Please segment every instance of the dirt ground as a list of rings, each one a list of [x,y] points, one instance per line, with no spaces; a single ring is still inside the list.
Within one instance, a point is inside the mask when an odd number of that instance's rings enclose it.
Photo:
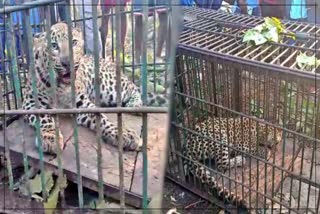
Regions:
[[[179,213],[187,214],[210,213],[218,213],[219,209],[213,205],[193,194],[185,190],[168,180],[166,180],[164,185],[163,212],[161,213],[165,213],[172,208],[176,208]],[[25,214],[34,213],[44,213],[42,204],[34,200],[30,200],[17,192],[13,192],[9,190],[8,180],[3,166],[0,166],[0,213],[21,213]],[[68,213],[77,213],[76,207],[78,206],[78,201],[77,188],[76,184],[69,182],[66,190],[65,191],[66,206],[63,206],[64,211],[68,210]],[[21,159],[13,156],[11,156],[12,159],[14,179],[15,181],[23,175],[23,167]],[[98,194],[88,189],[83,188],[85,207],[88,207],[88,203],[94,199],[98,198]],[[115,212],[119,206],[118,202],[108,198],[105,199],[108,202]],[[128,207],[128,213],[141,213],[138,211],[131,207]],[[61,213],[63,207],[60,202],[57,207],[61,209],[57,211],[57,213]],[[88,209],[86,213],[91,213],[95,211]]]
[[[212,204],[207,201],[200,198],[192,193],[185,190],[180,187],[172,182],[168,180],[165,181],[164,189],[163,208],[164,210],[168,210],[172,208],[177,208],[177,212],[181,213],[182,214],[212,214],[219,213],[220,209],[216,206]]]

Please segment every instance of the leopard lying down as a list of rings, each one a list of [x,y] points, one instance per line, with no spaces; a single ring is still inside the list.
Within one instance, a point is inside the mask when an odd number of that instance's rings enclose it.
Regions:
[[[228,202],[237,206],[245,206],[245,201],[241,199],[218,183],[209,170],[203,166],[202,166],[192,161],[200,162],[210,160],[214,160],[216,166],[219,171],[224,171],[232,167],[243,166],[245,163],[245,156],[240,153],[244,152],[263,158],[267,157],[270,152],[266,147],[270,148],[282,141],[282,130],[265,124],[248,118],[211,118],[196,124],[194,131],[198,134],[192,133],[188,134],[187,141],[183,148],[183,154],[186,158],[184,160],[184,168],[186,174],[191,174],[200,180],[201,183],[208,186],[210,192],[216,192],[219,198],[223,198]],[[228,142],[230,147],[238,150],[239,151],[234,151],[228,147]],[[206,138],[199,136],[199,135],[206,136]],[[232,157],[232,153],[234,153],[234,157]]]

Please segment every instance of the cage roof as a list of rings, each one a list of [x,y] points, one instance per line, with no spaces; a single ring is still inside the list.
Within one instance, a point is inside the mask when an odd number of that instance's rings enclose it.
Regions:
[[[260,45],[249,44],[242,41],[245,32],[264,22],[264,17],[249,16],[238,14],[230,14],[225,12],[205,9],[203,8],[189,8],[184,8],[184,28],[180,36],[179,47],[188,50],[203,53],[224,59],[252,65],[273,70],[277,70],[283,72],[290,72],[299,76],[320,79],[320,66],[307,69],[298,66],[297,57],[302,54],[313,55],[320,61],[320,24],[296,22],[285,20],[280,20],[287,31],[292,32],[297,36],[295,40],[285,36],[281,42],[270,42]]]

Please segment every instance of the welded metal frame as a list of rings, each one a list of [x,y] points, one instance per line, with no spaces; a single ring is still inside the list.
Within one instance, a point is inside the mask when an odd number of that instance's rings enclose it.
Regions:
[[[208,163],[191,161],[196,164],[205,167],[218,179],[227,180],[229,184],[236,183],[240,188],[249,190],[249,199],[248,208],[261,208],[262,213],[267,200],[280,205],[280,210],[285,208],[294,213],[302,213],[307,210],[313,213],[319,212],[320,200],[320,181],[312,179],[316,158],[316,151],[320,142],[319,134],[320,108],[318,101],[320,97],[319,91],[313,94],[300,86],[319,88],[320,83],[319,68],[311,73],[296,68],[294,62],[289,62],[299,50],[308,51],[320,57],[320,25],[287,21],[282,21],[286,28],[297,33],[299,41],[292,45],[286,39],[283,44],[274,43],[256,47],[240,43],[244,30],[263,23],[263,18],[259,17],[232,14],[199,8],[184,8],[185,15],[184,30],[180,36],[177,53],[175,79],[175,98],[173,102],[171,126],[169,160],[167,170],[168,178],[203,197],[232,212],[237,212],[234,206],[224,204],[224,200],[217,202],[216,198],[209,194],[208,190],[197,180],[184,173],[182,160],[187,158],[182,154],[182,149],[186,141],[187,134],[193,133],[200,137],[213,141],[213,139],[194,130],[195,123],[213,116],[251,118],[255,123],[259,121],[272,127],[277,127],[283,130],[285,136],[282,141],[281,152],[289,151],[288,146],[293,147],[291,155],[292,159],[287,170],[284,166],[285,158],[283,154],[279,166],[276,162],[275,152],[268,161],[241,151],[242,156],[250,157],[248,170],[258,176],[257,168],[250,163],[254,160],[263,163],[265,174],[268,166],[272,168],[272,192],[268,194],[266,181],[263,191],[258,192],[259,178],[252,185],[247,185],[244,179],[255,179],[250,177],[244,178],[240,168],[234,170],[240,174],[240,180],[236,181],[230,174],[231,169],[224,174],[214,169],[212,163]],[[279,190],[282,194],[285,176],[290,179],[290,196],[292,195],[294,178],[299,181],[299,192],[298,207],[294,208],[280,200],[273,198],[274,194]],[[311,159],[310,174],[303,176],[302,171],[307,148],[311,149]],[[307,207],[300,207],[301,184],[307,185]],[[315,207],[309,207],[311,188],[317,189],[319,193]],[[274,173],[276,169],[280,170],[281,183],[274,183]],[[252,113],[251,106],[256,111],[261,108],[263,121],[254,117],[256,112]],[[256,194],[263,198],[262,206],[258,206],[258,202],[250,199]],[[309,133],[305,128],[297,129],[297,122],[306,127],[310,125],[313,130]],[[298,161],[301,166],[298,171],[293,171],[293,167]],[[306,102],[305,115],[301,116],[304,102]],[[265,60],[266,56],[270,57],[274,52],[274,57],[269,60]],[[251,99],[255,99],[258,104],[250,104]],[[294,121],[294,125],[290,127],[289,121]],[[224,186],[231,192],[231,186]],[[306,116],[311,116],[311,118],[303,120]],[[220,89],[217,85],[221,85],[225,88]],[[237,150],[231,146],[227,145],[232,150]],[[291,106],[295,102],[295,109]],[[300,160],[296,159],[299,154]],[[284,57],[285,52],[289,53]],[[280,102],[283,108],[278,105]]]

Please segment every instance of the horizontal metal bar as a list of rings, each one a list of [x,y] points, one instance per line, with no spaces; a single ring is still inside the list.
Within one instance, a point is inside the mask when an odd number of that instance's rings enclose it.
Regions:
[[[65,0],[36,0],[38,1],[27,2],[23,4],[19,5],[9,6],[5,6],[5,7],[0,9],[0,14],[8,14],[14,12],[20,12],[22,10],[31,9],[37,7],[44,6],[55,3],[63,2]]]
[[[239,149],[232,147],[234,146],[230,144],[224,144],[221,142],[217,142],[212,138],[202,135],[197,132],[190,129],[182,126],[173,122],[171,124],[175,126],[175,127],[191,133],[205,139],[212,141],[219,144],[220,145],[224,145],[227,147],[232,149],[233,151],[243,155],[244,156],[252,158],[253,160],[257,160],[260,162],[272,167],[274,169],[280,170],[281,172],[285,172],[286,174],[294,179],[300,180],[301,182],[310,184],[312,186],[318,188],[320,188],[320,183],[317,183],[301,175],[294,173],[291,171],[285,168],[262,158],[249,153],[250,152],[245,152]],[[197,164],[199,165],[201,164],[193,160],[188,158],[179,152],[175,150],[175,154],[181,157]],[[295,155],[291,164],[291,167],[294,162],[297,155]]]
[[[167,172],[166,178],[177,185],[181,187],[186,191],[190,192],[198,196],[203,199],[208,201],[218,206],[218,207],[222,208],[226,210],[232,214],[237,214],[239,213],[234,205],[229,205],[232,207],[226,207],[224,203],[220,200],[215,197],[208,194],[202,191],[197,188],[193,187],[189,184],[185,184],[185,183],[180,181],[180,179],[175,178],[170,175],[169,176]]]
[[[248,59],[231,55],[227,55],[222,53],[210,51],[211,50],[204,50],[204,49],[193,46],[186,45],[179,43],[178,46],[178,52],[180,51],[179,48],[180,49],[186,52],[189,51],[192,53],[196,53],[201,54],[208,56],[215,57],[224,60],[237,63],[251,66],[258,67],[261,69],[264,69],[276,72],[278,72],[296,76],[313,80],[320,80],[320,75],[312,73],[300,71],[300,70],[284,67],[279,66],[279,65],[264,63],[261,62]]]
[[[214,173],[220,176],[224,179],[228,180],[245,188],[252,191],[254,193],[272,201],[273,201],[273,204],[279,204],[291,211],[301,214],[305,212],[296,208],[293,208],[286,204],[274,198],[260,192],[250,187],[249,186],[227,176],[217,171],[214,171]],[[182,187],[207,200],[211,202],[213,201],[206,195],[202,193],[204,193],[204,192],[192,187],[192,185],[187,182],[181,182],[181,180],[177,179],[172,179],[174,178],[169,175],[165,176],[175,183]],[[227,206],[223,203],[216,203],[215,199],[213,203],[222,208],[227,210],[228,211],[234,211],[233,207],[234,207],[232,204],[230,209],[229,205]],[[207,170],[212,172],[213,171],[210,167],[204,166]],[[256,209],[267,209],[264,207],[254,207],[255,210]],[[229,189],[225,187],[229,192],[232,192],[232,189]],[[183,157],[181,158],[185,158],[185,156],[180,155],[176,153],[177,155]],[[247,207],[247,209],[252,209],[253,207]],[[312,213],[315,213],[310,210],[308,210]],[[201,165],[203,164],[199,164],[197,165]],[[215,197],[213,196],[213,198],[217,198]],[[235,212],[238,213],[240,212]]]
[[[232,34],[220,32],[209,30],[202,29],[195,27],[190,27],[185,25],[184,28],[187,29],[195,31],[199,31],[205,33],[209,33],[214,34],[221,35],[236,39],[240,39],[239,40],[243,38],[243,36],[240,36],[236,34]],[[269,44],[281,47],[285,47],[289,49],[297,49],[307,51],[311,51],[319,54],[320,50],[316,49],[311,49],[307,47],[295,46],[290,45],[282,43],[272,42],[270,40]],[[239,33],[241,32],[239,28]],[[217,27],[218,29],[218,26]]]
[[[281,204],[283,206],[297,213],[301,213],[302,214],[304,212],[299,212],[299,210],[291,207],[286,204],[284,204],[271,196],[270,196],[259,191],[253,188],[247,184],[242,183],[234,178],[232,178],[225,174],[207,166],[200,163],[199,162],[192,159],[190,159],[180,153],[176,151],[174,153],[178,156],[183,159],[185,159],[191,162],[195,165],[201,166],[203,167],[210,172],[220,177],[236,184],[242,186],[242,188],[246,188],[247,189],[272,201],[275,203]],[[225,187],[229,192],[233,191],[232,189]],[[286,174],[288,170],[284,170],[281,172],[285,171]],[[307,183],[311,182],[307,179],[304,179],[307,180]],[[249,208],[253,208],[251,207],[246,207]],[[220,186],[224,186],[223,184]],[[245,204],[246,206],[249,204]]]
[[[224,21],[219,19],[209,18],[211,17],[206,17],[201,15],[197,15],[198,18],[206,20],[215,22],[222,27],[233,28],[240,30],[246,29],[250,29],[255,27],[257,25],[251,24],[241,24],[241,22],[236,22],[236,23],[228,21]],[[296,34],[296,37],[299,39],[312,39],[314,40],[320,37],[320,35],[315,35],[315,34],[298,31],[297,30],[299,26],[297,28],[292,31],[292,33]],[[291,35],[287,33],[282,33],[280,34],[287,35]],[[304,29],[310,26],[304,26],[303,30]],[[237,21],[239,21],[238,19]],[[302,24],[301,26],[303,26]]]
[[[65,109],[47,109],[25,110],[1,110],[0,112],[0,116],[13,115],[24,115],[37,114],[35,115],[44,114],[71,114],[92,113],[168,113],[168,108],[166,107],[115,107],[111,108],[95,108],[79,109],[75,108]]]
[[[255,24],[260,24],[264,22],[264,17],[260,16],[250,16],[242,14],[227,14],[227,13],[209,9],[202,8],[188,7],[184,7],[184,12],[190,16],[195,17],[198,15],[201,15],[205,17],[214,16],[216,17],[221,14],[220,20],[222,19],[226,19],[230,17],[238,17],[237,22],[241,17],[245,17],[249,20],[252,19],[258,22]],[[299,23],[298,22],[290,20],[281,20],[284,25],[290,25],[288,24],[294,25],[298,24]],[[320,26],[317,22],[317,24],[304,22],[299,22],[300,25],[301,23],[301,26],[310,26],[308,27],[316,26],[320,27]]]
[[[125,190],[125,192],[126,204],[127,204],[136,208],[141,208],[142,206],[142,196],[127,190]],[[104,191],[105,195],[116,200],[119,200],[119,187],[117,187],[113,185],[104,183]],[[94,191],[97,191],[97,182],[94,180],[87,178],[89,177],[82,176],[83,182],[83,186]],[[63,169],[63,173],[66,175],[67,179],[71,180],[72,182],[77,183],[77,175],[74,173],[65,169]],[[31,165],[36,168],[39,168],[39,160],[30,156],[28,156],[29,161],[30,165]],[[46,167],[51,170],[56,174],[57,174],[57,172],[58,168],[50,162],[44,162],[44,163]],[[22,156],[22,154],[21,153],[16,151],[10,150],[10,154],[11,153],[15,155]],[[152,198],[148,198],[149,201]],[[0,149],[1,151],[1,146]]]
[[[223,106],[197,98],[193,96],[188,95],[180,92],[175,92],[175,94],[186,97],[190,99],[198,101],[212,106],[217,107],[220,109],[226,110],[228,112],[236,114],[240,116],[245,117],[251,119],[256,122],[262,123],[270,126],[274,128],[278,128],[281,129],[286,132],[302,137],[306,139],[307,140],[315,141],[320,144],[320,140],[318,139],[313,138],[291,130],[274,124],[267,121],[262,120],[256,117],[252,116],[239,112],[233,110]]]
[[[5,7],[0,9],[0,14],[8,14],[14,12],[20,12],[21,10],[25,10],[34,8],[44,6],[51,4],[62,2],[64,2],[64,0],[36,0],[38,1],[27,2],[23,4],[19,5],[17,5],[5,6]],[[163,9],[165,8],[169,10],[168,11],[172,10],[167,6],[152,6],[154,7],[149,7],[149,9],[153,9],[155,10],[159,9]],[[142,14],[142,9],[134,9],[133,12],[141,12]],[[122,15],[122,13],[126,14],[127,13],[131,13],[131,11],[123,11],[125,12],[120,12]],[[108,16],[115,16],[115,12],[114,14],[105,15]],[[88,19],[93,19],[91,18],[90,18]],[[101,15],[100,17],[102,17]]]

